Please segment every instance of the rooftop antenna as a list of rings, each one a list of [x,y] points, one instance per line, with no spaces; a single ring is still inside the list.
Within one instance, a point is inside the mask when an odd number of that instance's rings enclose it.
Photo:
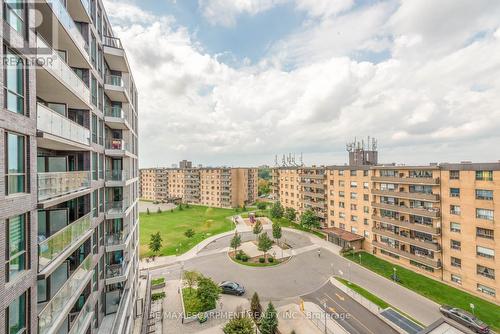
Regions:
[[[286,167],[286,163],[285,154],[283,154],[282,159],[282,166],[285,167]]]
[[[300,165],[301,167],[304,166],[303,159],[303,154],[301,151],[300,158]]]
[[[279,166],[278,161],[278,156],[276,153],[275,158],[275,166]]]

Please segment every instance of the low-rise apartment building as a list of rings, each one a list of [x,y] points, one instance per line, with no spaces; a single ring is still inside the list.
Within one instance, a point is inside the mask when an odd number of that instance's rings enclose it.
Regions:
[[[258,194],[258,170],[254,168],[199,167],[201,168],[158,168],[140,169],[141,198],[147,200],[176,202],[180,201],[184,203],[195,204],[224,208],[239,207],[253,203],[256,201]],[[166,188],[165,192],[157,190]]]
[[[2,279],[0,283],[0,301],[3,317],[0,333],[24,333],[93,334],[97,333],[128,334],[133,329],[135,303],[138,296],[138,201],[137,135],[138,97],[126,54],[120,40],[114,36],[102,0],[68,1],[25,0],[21,1],[2,1],[3,20],[1,29],[3,66],[0,119],[0,227],[3,232],[1,240]]]
[[[500,213],[500,163],[487,163],[431,164],[426,166],[384,165],[377,163],[377,155],[372,152],[368,163],[358,163],[363,159],[350,159],[350,163],[342,166],[303,167],[287,166],[274,168],[272,172],[271,193],[286,208],[294,208],[299,214],[308,208],[317,213],[323,230],[331,241],[341,246],[365,250],[379,257],[459,288],[500,305],[500,260],[500,242],[495,242],[500,234],[500,221],[497,217]],[[323,201],[326,206],[324,220],[322,213]]]

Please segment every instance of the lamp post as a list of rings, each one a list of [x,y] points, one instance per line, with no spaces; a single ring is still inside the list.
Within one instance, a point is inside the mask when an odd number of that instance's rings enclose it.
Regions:
[[[359,257],[359,262],[361,266],[361,258],[362,256],[360,252]]]
[[[395,267],[393,267],[393,281],[396,282],[396,276],[397,268]]]
[[[324,311],[324,320],[325,324],[324,331],[325,329],[324,333],[327,334],[327,305],[326,300],[323,301]]]

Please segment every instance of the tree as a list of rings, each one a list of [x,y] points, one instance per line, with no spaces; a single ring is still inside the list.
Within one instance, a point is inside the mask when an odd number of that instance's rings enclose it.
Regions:
[[[318,228],[320,227],[320,223],[319,219],[312,210],[306,210],[302,215],[300,221],[301,221],[301,225],[308,229],[314,228]]]
[[[286,208],[285,210],[284,217],[288,220],[292,222],[295,221],[296,217],[296,212],[294,208]]]
[[[263,233],[259,235],[258,240],[258,250],[262,251],[264,253],[264,257],[266,258],[266,254],[272,247],[272,240],[268,237],[267,233]]]
[[[257,209],[261,210],[265,210],[267,206],[265,202],[257,202],[256,207],[257,205]]]
[[[262,232],[263,228],[262,224],[258,219],[253,229],[253,232],[256,236]]]
[[[260,179],[259,178],[258,185],[258,192],[259,196],[264,195],[268,195],[270,192],[270,183],[268,180]]]
[[[250,308],[252,318],[256,321],[261,317],[262,311],[262,305],[260,304],[260,300],[258,295],[257,292],[254,292],[253,296],[252,296]]]
[[[276,218],[278,219],[283,217],[284,210],[283,207],[279,201],[276,201],[271,208],[270,212],[271,218]]]
[[[235,230],[235,233],[233,237],[230,242],[230,247],[234,249],[235,254],[236,256],[237,248],[241,246],[241,237]]]
[[[147,208],[146,213],[148,215],[150,215],[150,210],[151,209]]]
[[[275,238],[278,243],[282,236],[282,229],[279,223],[273,223],[272,228],[272,233],[274,240]]]
[[[196,271],[184,271],[183,276],[183,278],[189,288],[192,289],[195,284],[201,275],[201,274]]]
[[[160,234],[160,232],[156,232],[156,233],[151,235],[150,238],[149,249],[154,253],[152,254],[157,254],[160,250],[162,246],[162,238]]]
[[[200,275],[197,281],[198,286],[197,287],[197,296],[203,311],[204,309],[206,311],[210,310],[215,309],[216,305],[216,301],[220,298],[221,288],[210,278]]]
[[[269,180],[271,179],[271,172],[269,168],[260,168],[258,172],[258,175],[260,179]]]
[[[223,331],[226,334],[253,334],[254,332],[254,325],[252,320],[248,317],[242,317],[240,318],[236,318],[232,319],[224,326]]]
[[[191,238],[195,235],[195,231],[191,228],[187,230],[184,233],[184,234],[187,238]]]
[[[272,303],[270,301],[266,310],[261,319],[260,326],[259,328],[262,334],[275,334],[278,326],[278,322],[277,313]]]

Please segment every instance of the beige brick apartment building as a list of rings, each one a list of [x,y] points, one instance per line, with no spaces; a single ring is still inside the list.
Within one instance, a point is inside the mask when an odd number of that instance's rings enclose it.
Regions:
[[[500,222],[497,217],[500,212],[500,163],[479,163],[435,164],[420,166],[381,165],[377,163],[376,151],[360,148],[351,153],[349,164],[340,166],[304,167],[275,167],[272,172],[272,194],[283,206],[296,209],[299,214],[310,208],[317,214],[330,241],[342,246],[365,250],[387,260],[462,289],[500,305],[500,279],[496,276],[500,271],[500,243],[494,241],[500,236]],[[370,155],[369,160],[362,159]]]
[[[226,168],[222,167],[208,168],[203,168],[152,168],[140,170],[140,180],[141,198],[146,200],[165,201],[181,201],[185,203],[227,208],[238,207],[252,203],[257,199],[258,187],[258,170],[255,168]]]

